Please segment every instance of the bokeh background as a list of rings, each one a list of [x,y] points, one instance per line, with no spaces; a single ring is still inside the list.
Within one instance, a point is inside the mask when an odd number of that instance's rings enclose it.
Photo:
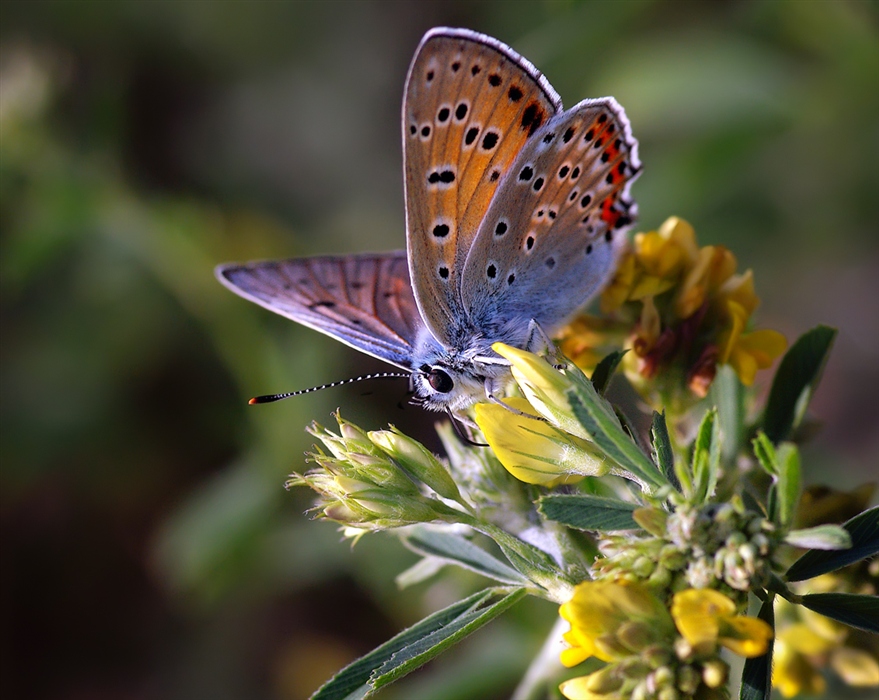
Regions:
[[[244,405],[250,395],[294,389],[381,369],[381,364],[235,297],[213,280],[212,268],[223,261],[400,248],[404,241],[399,109],[407,65],[423,31],[435,25],[465,26],[497,36],[535,62],[570,105],[586,96],[614,95],[625,106],[640,144],[645,171],[634,189],[645,230],[676,214],[692,221],[703,243],[724,243],[754,272],[763,303],[757,322],[795,336],[820,322],[841,330],[813,410],[825,427],[804,453],[810,477],[847,489],[876,474],[879,461],[879,15],[876,2],[818,0],[694,2],[665,0],[508,2],[293,2],[257,0],[3,0],[0,9],[0,262],[2,477],[0,496],[0,695],[6,699],[304,698],[332,672],[430,611],[481,585],[460,572],[400,593],[392,577],[413,562],[392,538],[367,537],[352,550],[332,525],[308,520],[309,495],[281,487],[311,443],[303,428],[313,417],[326,423],[333,408],[370,429],[393,423],[429,441],[433,417],[400,405],[406,383],[362,384],[258,408]],[[554,619],[552,605],[527,603],[382,698],[506,698]]]

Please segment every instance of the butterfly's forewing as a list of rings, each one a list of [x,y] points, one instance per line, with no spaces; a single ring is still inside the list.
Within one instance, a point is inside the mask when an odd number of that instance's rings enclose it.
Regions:
[[[622,108],[611,98],[585,101],[549,120],[521,150],[513,168],[501,183],[479,231],[462,273],[462,299],[478,328],[509,319],[536,320],[549,332],[564,321],[608,280],[624,238],[622,230],[633,221],[637,210],[627,191],[640,168],[635,141]]]
[[[268,262],[223,265],[216,269],[217,278],[235,293],[268,309],[333,337],[357,349],[406,369],[411,369],[412,347],[423,325],[412,293],[405,251],[376,255],[329,256]]]
[[[428,33],[418,48],[408,74],[403,109],[403,131],[409,263],[414,289],[425,322],[435,337],[446,345],[454,345],[457,330],[465,323],[467,307],[460,298],[460,276],[466,256],[500,183],[504,180],[521,150],[560,109],[560,101],[554,90],[531,64],[495,39],[469,31],[442,28]]]

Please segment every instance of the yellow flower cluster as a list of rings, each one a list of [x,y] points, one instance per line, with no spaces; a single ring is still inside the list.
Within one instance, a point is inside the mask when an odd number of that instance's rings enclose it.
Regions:
[[[559,689],[568,700],[618,700],[643,695],[648,688],[658,693],[658,697],[714,697],[714,690],[722,687],[728,676],[728,666],[719,657],[720,645],[747,658],[765,654],[772,636],[772,628],[764,621],[737,614],[734,602],[720,592],[709,589],[688,589],[674,595],[670,610],[645,586],[636,583],[605,581],[586,581],[577,586],[571,600],[561,606],[560,614],[572,627],[563,637],[570,647],[561,652],[561,662],[569,668],[593,656],[609,664],[596,672],[564,682]]]
[[[693,393],[704,397],[713,379],[717,364],[730,364],[744,384],[751,386],[759,369],[767,368],[786,348],[785,337],[773,330],[748,331],[748,321],[760,302],[755,293],[752,272],[736,273],[737,261],[733,253],[723,246],[698,246],[693,228],[684,220],[672,216],[656,231],[636,234],[632,245],[622,258],[615,275],[601,296],[601,310],[627,323],[630,333],[626,343],[633,351],[624,361],[624,369],[637,385],[654,378],[661,370],[676,369]],[[584,333],[600,336],[609,326],[606,320],[597,325],[582,320],[571,325],[562,335],[562,351],[583,366],[594,358],[585,355]]]

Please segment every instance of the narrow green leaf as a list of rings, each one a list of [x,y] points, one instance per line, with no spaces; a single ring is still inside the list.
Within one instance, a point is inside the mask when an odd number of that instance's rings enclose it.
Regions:
[[[705,415],[700,425],[694,445],[692,459],[693,489],[695,498],[699,501],[704,501],[711,497],[716,486],[719,470],[720,447],[719,442],[719,429],[716,409],[710,409]]]
[[[613,352],[602,359],[595,368],[592,375],[591,380],[595,388],[600,394],[604,394],[617,367],[628,350],[622,350]]]
[[[711,385],[710,403],[718,408],[718,420],[720,425],[722,458],[725,464],[733,464],[741,449],[744,438],[744,427],[745,415],[743,386],[733,368],[729,365],[722,365],[717,368],[717,373]]]
[[[487,601],[497,595],[497,589],[485,589],[451,605],[425,618],[411,627],[401,632],[366,655],[348,665],[320,688],[312,696],[312,700],[353,700],[367,697],[372,691],[369,682],[370,676],[396,653],[410,645],[439,631],[471,611],[480,609]]]
[[[756,436],[752,441],[753,450],[758,462],[764,470],[772,479],[767,498],[767,509],[770,520],[776,524],[780,524],[780,519],[778,489],[778,477],[780,470],[777,453],[774,446],[767,436],[762,431],[758,431]]]
[[[841,593],[822,593],[820,594],[810,594],[802,596],[801,603],[804,607],[850,626],[870,632],[879,633],[879,600],[876,596]]]
[[[772,443],[763,431],[758,431],[757,435],[752,441],[752,446],[756,457],[759,463],[762,467],[769,475],[775,477],[778,473],[778,464],[775,449]]]
[[[777,443],[787,438],[793,429],[797,427],[803,416],[811,396],[818,384],[822,370],[826,362],[837,331],[825,326],[818,326],[800,337],[788,351],[783,358],[773,381],[763,419],[763,429],[773,443]]]
[[[802,488],[802,480],[799,453],[797,447],[792,443],[786,442],[779,445],[776,453],[778,472],[775,493],[775,508],[777,512],[777,519],[772,519],[784,528],[789,527],[793,520],[796,509],[800,499]]]
[[[405,546],[416,553],[441,559],[506,584],[520,586],[528,584],[528,580],[514,569],[462,536],[424,527],[416,527],[408,530],[401,538]]]
[[[792,530],[785,536],[785,542],[797,547],[818,550],[847,550],[851,548],[852,544],[850,535],[844,527],[837,525],[821,525],[815,527],[796,530]]]
[[[746,659],[742,672],[740,695],[740,700],[769,700],[771,693],[771,672],[774,638],[769,641],[769,647],[766,653],[758,657]],[[774,629],[774,594],[769,593],[766,600],[762,604],[758,614],[758,618],[764,620]]]
[[[518,589],[505,595],[496,600],[502,593],[496,588],[492,593],[492,602],[474,607],[429,635],[413,641],[398,651],[379,668],[375,671],[369,683],[375,691],[384,687],[413,671],[459,642],[467,636],[497,617],[528,594],[524,589]]]
[[[639,527],[632,517],[632,512],[639,506],[614,499],[582,494],[570,495],[545,495],[538,502],[538,510],[548,519],[581,530],[590,530],[605,531],[635,529]]]
[[[574,380],[574,388],[566,393],[575,417],[601,450],[613,461],[649,487],[665,486],[669,483],[647,456],[624,431],[610,404],[600,396],[589,381],[582,382]]]
[[[416,563],[398,574],[394,577],[395,585],[401,590],[417,585],[434,577],[449,563],[445,560],[430,557],[419,559]]]
[[[665,412],[659,413],[654,410],[652,418],[651,438],[654,460],[663,474],[676,489],[680,491],[681,485],[675,473],[674,462],[674,454],[665,417]]]
[[[786,579],[791,582],[806,580],[838,569],[866,558],[879,554],[879,506],[875,506],[847,521],[843,526],[849,533],[852,545],[850,549],[838,551],[809,550],[787,570]]]

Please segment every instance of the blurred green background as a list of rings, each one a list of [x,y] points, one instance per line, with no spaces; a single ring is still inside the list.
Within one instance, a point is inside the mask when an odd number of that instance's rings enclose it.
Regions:
[[[423,32],[434,25],[467,26],[507,41],[544,71],[567,103],[611,93],[625,106],[641,145],[644,173],[634,189],[644,230],[675,214],[692,221],[703,243],[724,243],[752,268],[764,303],[757,322],[795,336],[819,322],[841,331],[813,409],[825,428],[805,451],[811,479],[846,489],[875,474],[879,456],[879,18],[876,3],[855,1],[375,2],[3,0],[0,10],[0,283],[2,324],[0,646],[0,696],[43,699],[303,698],[337,668],[432,610],[481,585],[461,573],[399,593],[392,578],[413,561],[391,538],[367,537],[352,550],[331,524],[311,522],[304,514],[311,497],[281,488],[311,442],[302,429],[313,417],[326,423],[333,407],[370,429],[392,422],[430,442],[433,416],[400,405],[405,383],[362,384],[258,408],[244,405],[250,395],[300,388],[383,368],[379,363],[235,297],[213,280],[212,268],[223,261],[390,249],[404,246],[399,109],[407,65]],[[554,619],[553,607],[533,601],[493,625],[383,698],[506,698]]]

